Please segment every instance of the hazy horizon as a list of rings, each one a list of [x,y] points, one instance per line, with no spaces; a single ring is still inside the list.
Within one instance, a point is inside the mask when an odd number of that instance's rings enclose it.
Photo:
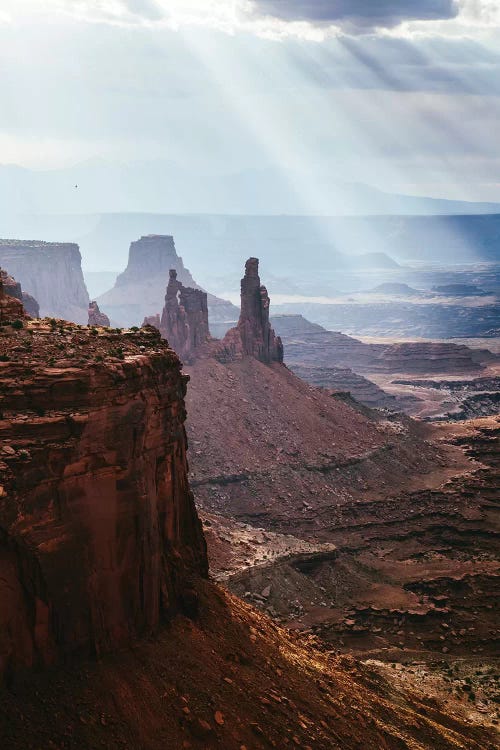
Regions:
[[[192,211],[201,210],[197,190],[220,193],[216,210],[232,212],[230,179],[238,179],[239,203],[247,213],[262,213],[257,192],[283,194],[275,209],[304,214],[330,214],[336,186],[363,185],[389,193],[471,201],[500,202],[500,126],[500,10],[486,0],[365,3],[221,0],[216,3],[197,0],[79,0],[5,0],[0,13],[0,47],[2,112],[0,116],[0,164],[35,169],[35,176],[51,170],[83,173],[70,203],[78,211],[78,198],[85,189],[85,170],[132,171],[121,180],[125,202],[128,190],[135,210],[147,210],[167,178],[159,174],[171,165],[188,211],[192,187]],[[16,188],[19,204],[27,210],[44,210],[35,192],[21,184]],[[161,210],[178,210],[167,193]]]

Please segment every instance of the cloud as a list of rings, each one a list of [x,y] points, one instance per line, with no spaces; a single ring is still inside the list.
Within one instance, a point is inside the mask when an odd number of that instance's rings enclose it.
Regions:
[[[265,38],[283,39],[292,38],[321,41],[333,36],[348,35],[371,35],[403,37],[422,36],[468,36],[472,38],[500,29],[500,3],[496,0],[2,0],[2,4],[13,19],[20,15],[50,17],[54,12],[88,22],[133,27],[161,27],[179,29],[185,27],[209,28],[232,34],[242,31]]]
[[[379,0],[372,2],[365,0],[318,0],[314,2],[307,0],[257,0],[255,4],[256,11],[277,18],[288,21],[306,21],[314,24],[343,26],[348,30],[381,28],[391,28],[405,21],[416,20],[439,20],[456,18],[459,10],[457,0],[400,0]]]

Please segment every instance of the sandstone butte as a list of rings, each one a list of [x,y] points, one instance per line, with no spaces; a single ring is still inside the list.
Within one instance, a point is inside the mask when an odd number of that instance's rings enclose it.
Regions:
[[[96,301],[90,301],[89,305],[88,314],[88,325],[93,326],[110,327],[110,321],[108,316],[100,311],[99,307]]]
[[[92,329],[58,320],[21,320],[15,327],[3,316],[0,341],[0,666],[3,685],[0,706],[0,746],[9,750],[46,747],[151,749],[164,748],[268,748],[299,747],[321,750],[361,748],[460,748],[464,750],[491,750],[496,746],[492,731],[466,722],[433,699],[347,657],[337,657],[314,638],[289,634],[264,616],[208,581],[205,543],[187,477],[184,395],[188,379],[181,373],[179,359],[153,328],[120,332],[103,328]],[[2,290],[2,311],[11,310]]]
[[[210,339],[208,316],[207,293],[199,289],[185,286],[179,281],[176,269],[170,269],[168,285],[166,289],[165,302],[161,317],[158,315],[146,317],[143,324],[149,324],[158,328],[162,336],[180,356],[183,362],[191,362]]]
[[[170,269],[164,307],[161,315],[149,316],[145,318],[143,324],[153,325],[158,328],[163,338],[167,340],[185,363],[191,364],[201,356],[212,356],[222,363],[229,363],[249,356],[266,364],[283,362],[283,346],[280,338],[276,336],[269,321],[270,300],[266,287],[261,285],[258,270],[259,262],[257,258],[249,258],[246,262],[244,276],[241,281],[241,310],[237,326],[229,330],[221,341],[211,338],[209,328],[207,293],[199,289],[184,286],[178,279],[176,269]]]
[[[8,274],[4,270],[0,269],[0,323],[7,322],[12,322],[27,317],[22,300],[22,296],[21,285],[18,283]]]

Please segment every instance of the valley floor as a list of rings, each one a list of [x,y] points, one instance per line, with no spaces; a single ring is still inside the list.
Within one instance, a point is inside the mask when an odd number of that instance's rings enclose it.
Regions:
[[[248,369],[234,377],[233,388],[239,431],[226,421],[229,448],[224,458],[219,454],[216,421],[194,431],[198,438],[191,461],[192,478],[207,537],[213,575],[234,592],[294,631],[314,634],[336,652],[355,655],[368,663],[376,662],[406,684],[425,685],[430,695],[461,704],[470,720],[490,726],[498,722],[498,603],[499,556],[500,417],[427,425],[401,417],[390,419],[319,393],[283,372],[274,385],[264,366],[254,363],[232,366]],[[247,434],[247,409],[254,412],[254,423],[261,424],[262,440],[272,441],[288,420],[300,422],[296,445],[283,441],[274,466],[251,463],[257,435]],[[343,423],[349,413],[351,430],[358,444],[338,441],[353,457],[327,456],[330,446],[323,442],[324,463],[313,464],[308,454],[324,434],[341,435]],[[191,409],[196,405],[196,378],[203,372],[205,395],[222,411],[227,398],[217,369],[192,368]],[[267,397],[280,399],[295,406],[281,412],[278,404],[266,422]],[[221,466],[211,477],[205,473],[206,452]],[[246,378],[249,399],[238,392]],[[315,420],[330,420],[327,433]],[[196,450],[201,436],[203,445],[198,461]],[[305,403],[310,414],[298,416]]]

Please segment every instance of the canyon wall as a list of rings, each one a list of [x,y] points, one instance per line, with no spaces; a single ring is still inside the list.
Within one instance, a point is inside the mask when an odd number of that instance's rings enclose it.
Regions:
[[[0,526],[0,674],[7,678],[23,668],[51,663],[75,653],[98,654],[128,643],[138,635],[154,632],[162,620],[179,610],[194,614],[197,600],[191,585],[192,575],[207,575],[205,543],[187,478],[184,396],[188,377],[181,375],[179,359],[153,329],[121,333],[41,320],[25,322],[21,331],[5,325],[0,330]]]
[[[332,331],[309,321],[300,315],[278,315],[273,317],[272,323],[286,344],[287,364],[294,366],[348,367],[359,373],[466,373],[474,371],[480,372],[484,364],[495,362],[498,358],[486,349],[473,349],[461,344],[445,342],[422,341],[395,343],[368,343],[336,331]]]
[[[216,356],[220,362],[227,362],[243,356],[251,356],[267,364],[274,362],[283,363],[283,347],[280,337],[276,336],[269,322],[269,315],[270,299],[266,287],[261,285],[258,270],[259,262],[257,258],[249,258],[245,265],[245,274],[241,282],[241,310],[238,325],[227,333],[223,340]]]
[[[42,315],[65,319],[80,323],[87,323],[88,296],[81,267],[81,257],[78,245],[71,243],[57,243],[0,239],[0,265],[4,266],[21,284],[25,292],[32,296],[38,301]]]

